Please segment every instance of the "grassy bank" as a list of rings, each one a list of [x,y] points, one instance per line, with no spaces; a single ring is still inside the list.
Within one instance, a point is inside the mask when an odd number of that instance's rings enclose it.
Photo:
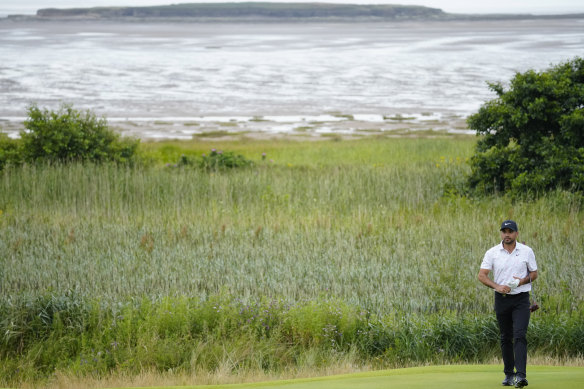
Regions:
[[[223,369],[230,371],[284,371],[292,366],[322,368],[345,358],[356,364],[380,367],[458,361],[481,362],[497,354],[491,292],[477,283],[476,276],[484,251],[497,243],[500,219],[515,218],[521,227],[520,237],[535,249],[540,269],[537,290],[543,309],[535,315],[530,332],[533,351],[556,358],[578,356],[584,344],[582,250],[584,224],[581,197],[559,191],[530,202],[499,197],[472,199],[452,194],[468,169],[465,161],[472,153],[474,138],[418,139],[304,142],[253,141],[234,143],[160,143],[143,145],[148,158],[157,161],[148,167],[120,167],[113,165],[28,166],[0,171],[0,294],[2,301],[2,384],[44,379],[58,372],[89,376],[123,372],[137,374],[143,370],[199,372]],[[195,158],[212,148],[234,151],[256,161],[252,168],[216,173],[172,166],[183,154]]]

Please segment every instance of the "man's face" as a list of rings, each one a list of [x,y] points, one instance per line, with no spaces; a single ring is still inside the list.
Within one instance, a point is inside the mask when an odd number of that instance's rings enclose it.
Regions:
[[[512,230],[508,228],[504,228],[506,229],[501,230],[501,238],[504,244],[513,244],[516,240],[518,236],[518,232]]]

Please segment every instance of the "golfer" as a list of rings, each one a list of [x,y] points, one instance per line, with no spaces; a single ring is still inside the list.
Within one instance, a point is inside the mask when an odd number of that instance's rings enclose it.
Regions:
[[[478,278],[481,283],[495,290],[495,311],[500,331],[500,343],[504,367],[505,378],[502,383],[503,386],[514,386],[520,388],[529,385],[526,376],[527,350],[526,335],[530,317],[530,297],[531,283],[538,277],[536,260],[533,250],[524,244],[517,242],[518,230],[516,222],[512,220],[505,220],[500,227],[501,243],[493,247],[486,252],[480,267]],[[489,273],[493,271],[493,281],[489,277]]]

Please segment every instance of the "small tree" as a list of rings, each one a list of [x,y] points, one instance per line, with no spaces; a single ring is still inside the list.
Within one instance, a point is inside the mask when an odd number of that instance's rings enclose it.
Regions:
[[[28,119],[24,122],[27,131],[20,132],[23,145],[23,158],[27,161],[59,161],[63,162],[80,161],[103,162],[107,161],[122,162],[130,162],[135,156],[140,141],[133,139],[122,139],[120,135],[109,129],[105,118],[97,118],[91,111],[81,112],[65,104],[57,111],[42,110],[35,105],[28,107]]]
[[[584,59],[578,57],[573,60],[560,64],[542,72],[530,71],[516,74],[507,90],[499,83],[488,84],[498,97],[484,104],[477,113],[469,117],[468,126],[484,137],[478,141],[475,154],[471,159],[470,186],[482,192],[534,193],[559,188],[576,191],[584,189]]]

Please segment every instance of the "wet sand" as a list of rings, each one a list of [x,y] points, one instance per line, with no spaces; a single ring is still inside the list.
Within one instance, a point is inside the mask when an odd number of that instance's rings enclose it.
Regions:
[[[108,120],[109,127],[125,136],[148,140],[174,139],[179,140],[202,139],[237,139],[242,138],[265,139],[326,139],[332,135],[344,138],[355,138],[371,136],[425,136],[453,134],[464,135],[475,134],[466,126],[466,118],[461,116],[426,113],[421,115],[405,115],[397,114],[392,116],[370,115],[343,115],[338,112],[326,115],[312,116],[276,116],[232,117],[168,118],[132,120]],[[21,120],[5,120],[0,120],[0,128],[11,137],[16,137],[24,127]]]

